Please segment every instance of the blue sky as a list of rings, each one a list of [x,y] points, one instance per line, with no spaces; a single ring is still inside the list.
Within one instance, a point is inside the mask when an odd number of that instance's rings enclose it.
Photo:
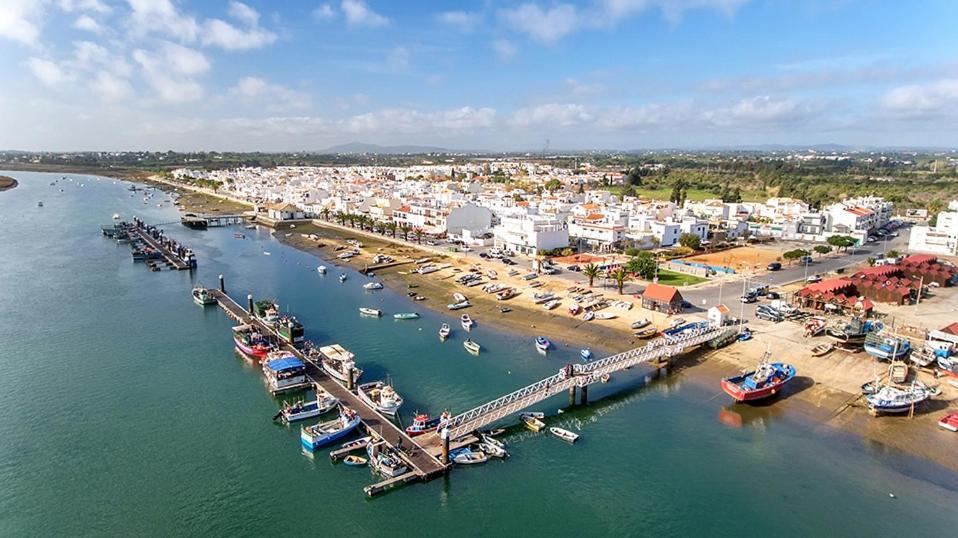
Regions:
[[[518,1],[248,0],[2,0],[0,11],[0,148],[44,150],[316,150],[352,140],[383,144],[423,144],[465,149],[540,150],[548,139],[553,149],[637,148],[836,143],[859,145],[958,146],[958,1],[891,2],[843,0],[522,0]]]

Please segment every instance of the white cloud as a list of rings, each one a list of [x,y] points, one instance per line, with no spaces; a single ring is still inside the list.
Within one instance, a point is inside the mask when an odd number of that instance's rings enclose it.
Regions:
[[[516,32],[526,34],[542,43],[553,43],[577,30],[580,23],[576,7],[571,4],[558,4],[545,9],[534,3],[526,3],[514,8],[498,10],[498,15],[504,22]]]
[[[380,27],[389,23],[389,19],[375,12],[362,0],[342,0],[340,7],[345,16],[347,23],[352,26]]]
[[[515,56],[518,50],[514,44],[508,40],[504,39],[496,39],[491,44],[492,49],[496,52],[500,59],[507,59]]]
[[[71,78],[61,66],[52,61],[36,57],[32,57],[27,60],[27,65],[34,76],[38,79],[45,85],[51,87],[55,87],[66,82]]]
[[[100,0],[59,0],[58,4],[61,10],[68,12],[81,11],[89,11],[101,14],[108,14],[112,13],[112,8],[104,3]]]
[[[113,102],[122,100],[132,95],[133,89],[130,83],[127,79],[116,76],[108,71],[103,70],[96,73],[90,84],[92,90],[102,101]]]
[[[233,0],[229,3],[229,14],[233,17],[251,26],[256,26],[259,22],[260,15],[257,11],[246,4]]]
[[[230,89],[230,94],[248,102],[259,100],[265,101],[267,109],[271,110],[294,109],[308,108],[310,99],[308,93],[293,90],[284,86],[270,83],[258,77],[248,76],[239,80],[234,87]]]
[[[482,22],[482,15],[474,12],[460,11],[448,11],[437,14],[437,20],[441,23],[446,25],[453,26],[463,31],[472,31]]]
[[[816,107],[790,99],[774,99],[768,96],[760,96],[741,100],[729,106],[706,111],[703,116],[712,124],[722,127],[740,127],[770,125],[776,125],[780,126],[804,121],[810,118],[818,112]]]
[[[74,47],[74,57],[70,64],[73,67],[80,70],[89,70],[104,69],[116,76],[125,78],[130,76],[131,72],[131,67],[122,55],[110,51],[98,44],[90,41],[77,41],[73,43]]]
[[[599,11],[608,23],[616,24],[623,19],[653,8],[658,8],[666,19],[674,23],[678,22],[686,11],[697,9],[710,9],[727,16],[732,16],[738,8],[745,4],[749,0],[601,0]]]
[[[243,30],[219,19],[210,19],[204,22],[203,44],[208,45],[215,45],[227,50],[246,50],[260,48],[276,41],[277,37],[274,33],[256,26]]]
[[[173,43],[167,42],[160,47],[162,58],[167,68],[173,71],[174,74],[191,76],[201,74],[206,72],[210,69],[210,64],[205,55],[196,50]]]
[[[890,115],[905,118],[923,119],[941,115],[952,115],[958,105],[958,79],[945,79],[930,83],[900,86],[891,90],[881,97],[879,104],[881,109]]]
[[[565,85],[570,93],[574,96],[579,97],[584,97],[593,96],[602,93],[605,89],[603,85],[595,83],[587,83],[581,82],[574,78],[567,78],[565,81]]]
[[[192,77],[206,72],[209,68],[209,63],[200,52],[175,44],[167,42],[163,44],[159,53],[155,53],[140,49],[134,50],[133,58],[141,67],[143,75],[147,81],[164,101],[175,102],[188,102],[200,99],[204,93],[203,87]]]
[[[408,68],[410,60],[410,54],[407,48],[402,46],[397,46],[388,53],[387,60],[387,65],[394,71],[404,71]]]
[[[467,131],[491,127],[495,123],[496,111],[490,108],[466,107],[434,112],[422,112],[414,109],[392,108],[353,116],[336,123],[337,127],[350,134],[366,134],[397,133],[404,134],[427,133],[438,131]]]
[[[131,8],[130,21],[130,30],[135,35],[141,37],[154,32],[186,42],[195,41],[200,32],[200,26],[194,17],[182,14],[170,0],[126,0]]]
[[[578,126],[592,122],[595,117],[583,105],[567,103],[549,103],[531,107],[519,108],[512,116],[510,122],[513,126],[520,127],[547,126],[564,127]]]
[[[103,30],[100,24],[94,19],[88,15],[84,14],[75,19],[73,26],[74,28],[91,32],[99,35]]]
[[[312,14],[315,19],[320,20],[326,20],[334,18],[336,15],[334,8],[329,4],[320,4],[317,8],[313,10]]]
[[[42,3],[32,0],[4,0],[3,5],[0,9],[0,37],[5,38],[31,46],[36,45],[40,34],[38,21],[42,14]]]

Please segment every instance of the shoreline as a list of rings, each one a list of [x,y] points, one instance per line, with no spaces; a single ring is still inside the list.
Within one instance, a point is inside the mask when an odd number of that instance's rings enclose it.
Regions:
[[[864,363],[851,355],[832,353],[824,359],[800,356],[794,358],[801,374],[781,396],[764,405],[735,405],[745,415],[779,414],[804,416],[819,427],[853,435],[865,442],[873,442],[958,472],[958,463],[940,443],[954,442],[954,434],[937,428],[936,421],[945,409],[954,410],[958,391],[942,382],[942,395],[924,405],[913,419],[899,416],[871,417],[861,405],[861,397],[853,392],[861,381],[848,382],[859,375]],[[666,316],[644,310],[631,295],[619,296],[614,288],[593,287],[594,291],[603,293],[611,300],[624,299],[636,303],[632,310],[623,311],[610,307],[607,311],[632,313],[627,319],[622,316],[615,320],[586,322],[566,314],[568,300],[564,291],[570,282],[551,282],[537,290],[551,288],[566,301],[552,313],[533,306],[527,281],[522,283],[521,295],[503,303],[479,289],[454,284],[452,268],[428,275],[401,274],[414,266],[409,264],[376,271],[376,279],[403,293],[414,283],[416,292],[428,297],[424,307],[449,314],[445,307],[454,291],[464,293],[474,305],[465,311],[482,323],[526,335],[561,335],[564,344],[569,340],[606,352],[617,352],[643,345],[644,340],[634,340],[627,320],[648,317],[659,327],[663,327]],[[451,263],[463,271],[474,263],[434,248],[393,241],[388,237],[352,229],[316,219],[309,224],[276,225],[274,237],[282,243],[314,255],[327,264],[362,269],[364,260],[372,260],[370,252],[388,254],[400,261],[429,257],[438,263]],[[682,356],[670,376],[681,375],[721,393],[718,383],[721,378],[754,367],[762,351],[762,342],[745,342],[717,350],[697,350]],[[789,360],[810,341],[793,341],[775,334],[776,327],[762,327],[756,335],[759,340],[768,340],[775,353]],[[198,193],[206,200],[213,198],[231,200],[215,193],[204,193],[202,188],[140,178],[116,178],[166,189]],[[366,244],[362,254],[349,263],[336,259],[335,247],[354,237]],[[844,376],[833,372],[847,369],[850,362],[860,370]],[[183,213],[198,209],[185,203],[177,208]],[[514,310],[507,314],[499,314],[498,307],[505,304]],[[505,274],[509,267],[501,264],[492,264],[496,271]],[[822,374],[827,383],[814,380],[816,372]],[[317,234],[319,242],[306,238],[309,233]],[[491,262],[485,261],[481,264],[488,268]]]

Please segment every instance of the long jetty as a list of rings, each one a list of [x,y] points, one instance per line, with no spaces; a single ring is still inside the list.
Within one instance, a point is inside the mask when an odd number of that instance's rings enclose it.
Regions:
[[[417,480],[426,481],[447,472],[450,467],[449,451],[474,443],[478,438],[473,434],[482,428],[558,394],[569,391],[570,403],[574,403],[577,389],[583,406],[588,400],[588,385],[601,381],[602,376],[643,364],[667,367],[671,358],[693,347],[727,337],[734,329],[727,327],[695,326],[686,331],[654,340],[639,348],[582,364],[566,364],[556,374],[446,420],[442,431],[412,437],[357,396],[354,388],[345,386],[326,374],[314,358],[280,338],[276,330],[252,315],[252,296],[248,296],[248,307],[244,308],[226,293],[221,275],[218,290],[208,290],[228,316],[238,322],[253,325],[262,333],[274,336],[282,350],[296,356],[306,364],[308,377],[342,403],[357,412],[368,434],[382,441],[412,469],[405,474],[368,486],[364,490],[367,496],[373,496],[399,484]],[[335,460],[340,454],[335,451],[330,456]]]
[[[192,250],[173,239],[166,236],[164,232],[155,225],[149,225],[134,216],[133,222],[124,222],[101,227],[101,231],[105,235],[119,240],[124,239],[129,240],[134,253],[134,260],[137,260],[136,254],[138,247],[147,247],[158,255],[152,259],[161,259],[170,267],[177,270],[191,270],[196,268],[197,262],[195,255]],[[147,261],[146,257],[142,258]]]

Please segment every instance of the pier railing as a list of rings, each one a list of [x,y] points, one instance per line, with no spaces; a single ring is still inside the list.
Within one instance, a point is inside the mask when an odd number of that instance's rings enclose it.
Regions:
[[[696,346],[725,335],[734,330],[727,327],[702,327],[689,330],[673,337],[664,337],[651,341],[644,346],[587,363],[571,365],[571,375],[567,366],[558,373],[453,417],[448,423],[450,438],[454,439],[483,427],[509,415],[513,414],[550,397],[574,387],[582,387],[597,381],[604,375],[625,369],[639,364],[673,356],[691,347]]]

